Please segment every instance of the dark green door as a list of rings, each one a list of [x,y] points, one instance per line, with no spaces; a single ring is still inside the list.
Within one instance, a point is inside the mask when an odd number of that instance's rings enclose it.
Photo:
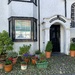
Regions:
[[[52,53],[53,52],[60,52],[60,25],[52,25],[50,28],[50,41],[52,41],[53,47]]]

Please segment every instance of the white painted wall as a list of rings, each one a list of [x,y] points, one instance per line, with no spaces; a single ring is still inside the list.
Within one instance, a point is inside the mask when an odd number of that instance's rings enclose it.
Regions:
[[[64,15],[64,0],[46,0],[48,1],[44,0],[40,0],[41,4],[41,20],[44,18],[50,17],[57,14],[65,16]]]
[[[15,42],[14,45],[14,51],[18,52],[18,54],[20,49],[18,49],[24,45],[22,44],[27,45],[31,44],[31,47],[29,51],[31,54],[34,54],[37,49],[37,42]]]
[[[70,38],[75,38],[75,28],[71,28],[70,31]]]
[[[8,31],[8,0],[2,0],[4,1],[0,0],[0,32],[4,30]]]
[[[32,17],[37,18],[37,6],[34,5],[34,3],[23,2],[13,1],[9,4],[9,17],[14,16],[28,17]]]

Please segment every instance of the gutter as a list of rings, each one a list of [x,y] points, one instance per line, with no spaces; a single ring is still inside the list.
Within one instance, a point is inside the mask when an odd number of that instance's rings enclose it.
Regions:
[[[38,20],[39,32],[39,52],[40,50],[40,0],[38,0]]]
[[[67,17],[67,1],[65,0],[65,17]]]

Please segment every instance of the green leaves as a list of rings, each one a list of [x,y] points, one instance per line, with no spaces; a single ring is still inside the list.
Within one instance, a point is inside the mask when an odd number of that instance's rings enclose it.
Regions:
[[[6,65],[12,64],[12,61],[7,59],[5,62],[5,66]]]
[[[29,52],[29,50],[31,46],[31,44],[29,45],[24,45],[21,47],[20,48],[19,54],[22,55],[25,53]]]
[[[74,50],[75,52],[75,43],[71,43],[70,46],[70,50]]]
[[[7,50],[10,51],[8,50],[13,50],[13,44],[12,40],[9,36],[8,32],[4,30],[2,30],[4,31],[0,33],[0,54],[7,51]]]
[[[51,41],[48,41],[48,42],[46,46],[46,50],[44,50],[49,52],[52,51],[53,46]]]

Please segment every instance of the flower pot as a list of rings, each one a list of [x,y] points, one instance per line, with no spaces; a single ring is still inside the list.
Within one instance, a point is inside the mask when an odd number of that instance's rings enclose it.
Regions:
[[[3,69],[3,63],[0,63],[0,69]]]
[[[47,68],[48,64],[48,62],[43,62],[41,63],[36,63],[36,67],[39,68]]]
[[[27,65],[25,64],[21,64],[21,70],[26,70],[27,69]]]
[[[16,64],[17,60],[17,58],[13,58],[13,62],[12,60],[13,64]]]
[[[35,65],[36,63],[36,59],[33,59],[32,57],[32,64]]]
[[[29,58],[25,58],[24,60],[27,64],[28,62],[29,64],[30,60]]]
[[[50,58],[51,56],[51,52],[45,52],[46,56],[46,58]]]
[[[71,49],[70,54],[70,56],[73,57],[75,57],[75,51],[74,50],[72,51]]]
[[[8,65],[4,65],[4,69],[6,72],[10,72],[12,69],[12,64]]]

